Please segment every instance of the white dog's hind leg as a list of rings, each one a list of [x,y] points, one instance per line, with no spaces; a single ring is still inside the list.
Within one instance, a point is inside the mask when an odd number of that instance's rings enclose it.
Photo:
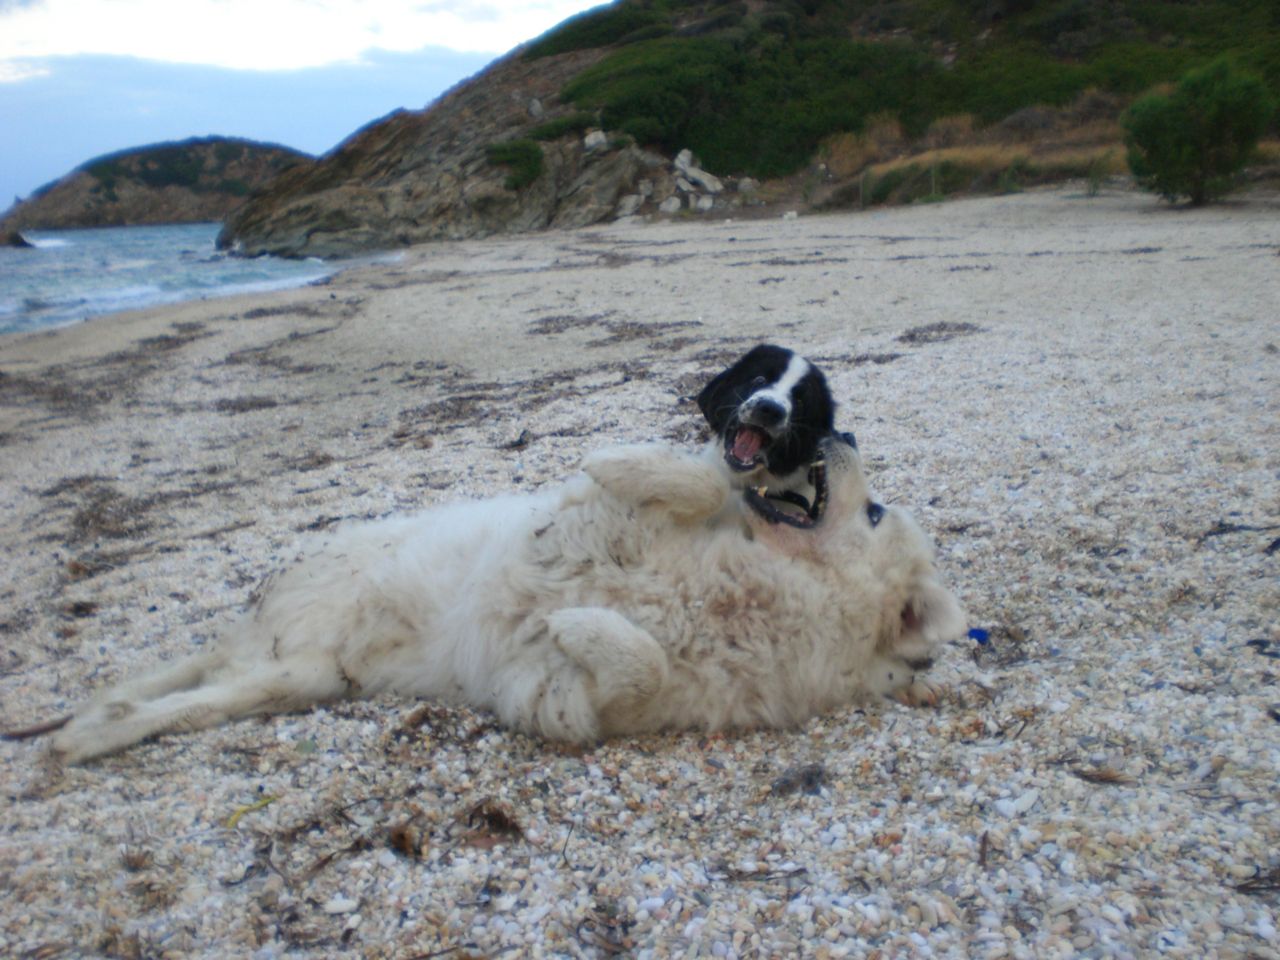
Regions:
[[[727,474],[718,461],[659,445],[636,444],[603,450],[591,454],[583,461],[583,469],[594,481],[619,499],[639,505],[658,505],[679,520],[692,521],[710,517],[719,511],[730,491]]]
[[[126,680],[114,686],[98,691],[89,702],[91,706],[105,702],[138,701],[151,700],[164,695],[193,688],[207,682],[211,673],[226,664],[227,656],[224,650],[216,649],[208,652],[191,656],[133,679]]]
[[[561,609],[548,617],[548,624],[555,644],[591,678],[589,695],[605,733],[616,726],[630,714],[657,695],[668,678],[669,666],[665,652],[652,636],[615,611],[606,608],[586,607]]]
[[[52,749],[70,764],[115,752],[153,735],[174,731],[186,732],[207,728],[241,717],[300,709],[341,696],[347,686],[336,669],[318,664],[302,667],[298,664],[252,664],[253,673],[210,672],[208,664],[191,663],[105,692],[52,737]],[[199,685],[171,691],[162,687],[159,681],[189,676],[181,671],[203,666]],[[150,698],[129,696],[149,687],[157,693]]]

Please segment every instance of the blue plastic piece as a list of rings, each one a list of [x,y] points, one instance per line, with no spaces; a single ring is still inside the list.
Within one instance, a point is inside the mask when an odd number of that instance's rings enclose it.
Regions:
[[[990,636],[987,630],[980,628],[971,628],[968,632],[968,636],[980,645],[986,645],[989,641]]]

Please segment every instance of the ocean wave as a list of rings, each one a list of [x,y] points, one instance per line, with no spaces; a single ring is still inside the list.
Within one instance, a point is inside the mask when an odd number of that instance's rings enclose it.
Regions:
[[[23,297],[19,303],[17,312],[33,315],[44,313],[64,313],[68,311],[95,313],[108,312],[151,303],[163,293],[156,285],[136,285],[114,289],[69,292],[59,295],[51,293],[44,295],[34,295]]]
[[[248,260],[226,256],[215,248],[217,224],[162,227],[95,228],[77,231],[73,234],[28,238],[42,248],[65,248],[56,256],[5,255],[0,249],[0,334],[65,325],[108,313],[228,295],[260,293],[315,283],[331,275],[336,268],[319,260],[289,261],[267,257]]]
[[[325,279],[330,275],[332,271],[318,272],[313,276],[302,276],[235,283],[220,287],[215,291],[211,291],[212,295],[220,296],[253,293],[262,293],[293,288],[313,284]]]

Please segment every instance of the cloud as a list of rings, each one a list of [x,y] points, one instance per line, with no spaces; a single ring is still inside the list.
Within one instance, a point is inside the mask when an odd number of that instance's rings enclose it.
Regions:
[[[420,109],[459,80],[481,69],[490,57],[431,48],[411,53],[369,52],[361,62],[292,71],[259,72],[94,55],[43,60],[44,72],[23,83],[0,84],[0,126],[6,144],[21,145],[22,149],[0,150],[0,211],[16,195],[23,196],[96,156],[155,142],[214,134],[281,143],[312,153],[327,151],[359,128],[397,108]]]
[[[437,0],[437,2],[420,4],[414,9],[423,14],[450,14],[468,22],[496,22],[501,19],[501,14],[497,7],[490,4],[470,2],[470,0]]]
[[[43,62],[23,60],[0,61],[0,84],[11,83],[19,83],[23,81],[49,76],[51,71]]]
[[[0,200],[27,192],[96,155],[151,142],[214,133],[280,142],[312,152],[324,151],[357,128],[399,106],[419,108],[497,55],[533,38],[599,0],[130,0],[0,0],[0,125],[5,145],[20,144],[22,149],[0,150]]]
[[[517,0],[499,5],[481,0],[366,0],[360,4],[334,0],[122,0],[111,3],[93,0],[0,0],[0,61],[83,54],[105,54],[171,62],[256,70],[291,70],[355,61],[368,49],[407,53],[429,45],[464,52],[499,54],[538,35],[563,20],[595,4],[588,0]]]

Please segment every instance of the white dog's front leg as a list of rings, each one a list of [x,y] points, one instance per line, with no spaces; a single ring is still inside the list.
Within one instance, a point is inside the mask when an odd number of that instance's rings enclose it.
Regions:
[[[929,668],[918,661],[914,663],[905,659],[877,654],[872,657],[867,669],[867,686],[870,693],[890,698],[908,706],[938,706],[943,690],[940,684],[922,677],[923,671]]]
[[[684,452],[668,446],[652,444],[636,444],[599,451],[587,456],[582,468],[597,484],[619,499],[641,506],[659,506],[679,520],[692,521],[708,518],[719,511],[730,491],[728,477],[722,465],[705,456]]]

